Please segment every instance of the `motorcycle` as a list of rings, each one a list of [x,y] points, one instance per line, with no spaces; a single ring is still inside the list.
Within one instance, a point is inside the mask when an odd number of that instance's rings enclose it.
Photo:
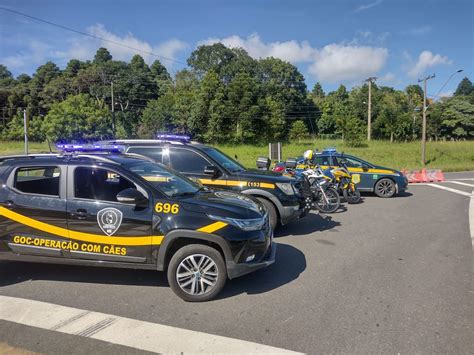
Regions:
[[[340,206],[340,197],[337,189],[333,186],[332,179],[326,176],[319,166],[314,169],[308,167],[301,171],[297,171],[293,168],[286,168],[285,174],[290,176],[297,177],[299,176],[306,179],[309,183],[313,197],[313,206],[323,213],[334,213]]]
[[[327,169],[330,171],[324,171],[328,176],[332,176],[337,187],[338,191],[342,192],[344,199],[350,204],[356,204],[361,202],[361,198],[360,191],[358,190],[356,185],[360,182],[360,174],[351,174],[348,169],[344,162],[341,167],[339,167],[332,169]]]

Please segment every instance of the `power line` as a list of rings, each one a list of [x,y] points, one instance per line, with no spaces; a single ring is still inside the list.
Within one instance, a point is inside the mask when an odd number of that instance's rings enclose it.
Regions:
[[[106,42],[126,48],[139,52],[154,56],[161,59],[185,65],[187,65],[186,63],[173,59],[151,52],[136,48],[122,43],[107,39],[88,33],[84,32],[62,25],[55,23],[33,16],[20,12],[11,9],[0,7],[0,10],[2,10],[13,13],[53,26],[78,34]]]

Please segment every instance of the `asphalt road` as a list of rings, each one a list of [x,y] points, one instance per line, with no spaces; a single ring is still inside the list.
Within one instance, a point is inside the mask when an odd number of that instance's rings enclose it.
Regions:
[[[0,262],[0,295],[30,299],[234,338],[306,353],[380,353],[474,353],[474,341],[472,242],[468,217],[471,197],[428,185],[413,186],[402,196],[385,200],[367,194],[360,205],[345,205],[346,211],[326,216],[312,214],[279,230],[276,236],[278,245],[277,262],[271,267],[229,282],[217,301],[198,304],[186,303],[177,298],[167,286],[165,275],[156,272]],[[97,340],[74,336],[0,320],[0,350],[65,353],[138,353],[135,349]],[[447,175],[448,179],[463,179],[464,184],[446,183],[440,185],[471,194],[474,189],[474,173]]]

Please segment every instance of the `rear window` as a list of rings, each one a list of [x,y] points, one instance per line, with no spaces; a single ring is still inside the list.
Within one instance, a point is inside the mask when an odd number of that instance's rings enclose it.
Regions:
[[[59,196],[59,187],[60,171],[59,167],[51,166],[46,167],[21,167],[15,171],[14,187],[21,192],[44,195]]]

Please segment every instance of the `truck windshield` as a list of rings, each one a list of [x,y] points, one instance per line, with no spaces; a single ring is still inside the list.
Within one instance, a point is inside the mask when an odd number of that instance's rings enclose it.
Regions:
[[[233,159],[229,157],[218,149],[210,147],[205,147],[207,148],[202,149],[213,159],[220,165],[229,171],[229,172],[234,173],[246,170],[243,166]]]
[[[144,161],[137,160],[136,162],[122,164],[128,169],[154,185],[157,189],[165,194],[169,197],[176,197],[190,195],[194,195],[202,187],[198,184],[174,171],[167,168],[160,164]]]

